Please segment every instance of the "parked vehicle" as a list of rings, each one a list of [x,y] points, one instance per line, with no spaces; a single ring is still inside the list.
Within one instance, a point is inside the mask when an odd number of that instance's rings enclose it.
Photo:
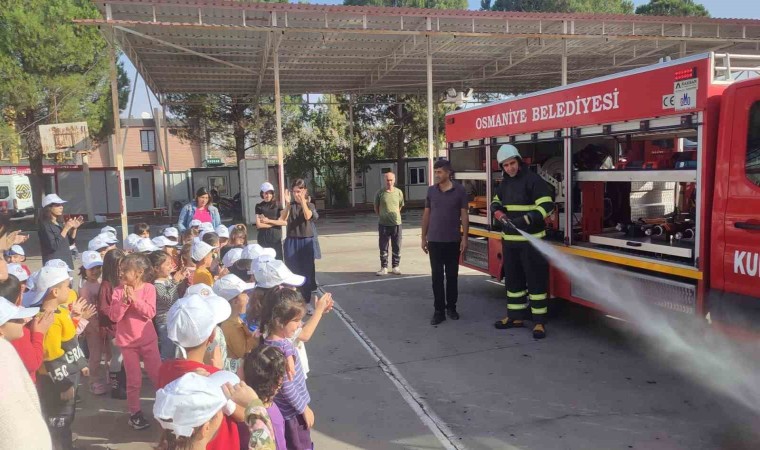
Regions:
[[[20,217],[35,213],[31,186],[29,179],[26,175],[0,175],[0,210],[14,217]]]
[[[736,80],[738,73],[730,68],[757,63],[758,56],[707,53],[649,66],[447,114],[446,129],[449,154],[457,179],[476,184],[475,195],[491,199],[494,186],[499,183],[503,174],[494,159],[501,143],[516,145],[526,163],[553,187],[556,207],[548,217],[546,239],[563,251],[621,269],[621,275],[635,280],[652,303],[671,310],[709,317],[713,324],[727,330],[760,332],[760,95],[760,78]],[[502,279],[503,273],[501,234],[485,201],[471,206],[468,250],[462,258],[462,264]],[[599,309],[586,287],[574,284],[556,270],[551,268],[550,295]]]

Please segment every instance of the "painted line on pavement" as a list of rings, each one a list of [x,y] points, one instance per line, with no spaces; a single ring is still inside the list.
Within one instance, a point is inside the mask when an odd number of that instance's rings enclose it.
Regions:
[[[446,450],[463,450],[467,448],[461,443],[459,438],[430,407],[421,396],[406,380],[396,367],[366,335],[346,312],[335,302],[333,308],[339,317],[369,353],[386,375],[390,379],[404,399],[420,419],[430,430]],[[331,285],[336,286],[349,285],[358,283],[347,283],[340,285]],[[385,281],[383,280],[372,280],[366,282]],[[417,276],[408,278],[419,278],[423,276]]]
[[[371,280],[367,280],[354,282],[341,283],[324,285],[322,287],[326,288],[329,287],[338,287],[354,285],[372,283],[388,281],[395,281],[409,279],[414,279],[419,278],[430,277],[430,275],[412,275],[414,276],[396,277],[389,277]]]

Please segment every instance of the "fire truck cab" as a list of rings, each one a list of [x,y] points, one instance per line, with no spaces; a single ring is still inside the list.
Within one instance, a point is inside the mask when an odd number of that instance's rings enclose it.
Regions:
[[[471,197],[469,246],[460,263],[502,279],[501,233],[488,208],[494,187],[501,181],[502,172],[494,156],[502,143],[515,144],[525,161],[554,189],[555,212],[547,218],[547,239],[565,252],[615,266],[640,286],[645,297],[653,303],[672,310],[709,317],[715,323],[734,328],[760,330],[760,78],[752,78],[742,64],[757,66],[760,57],[705,53],[453,112],[446,117],[446,133],[449,157],[457,180],[463,184]],[[574,285],[556,269],[550,269],[550,295],[600,309],[584,286]]]

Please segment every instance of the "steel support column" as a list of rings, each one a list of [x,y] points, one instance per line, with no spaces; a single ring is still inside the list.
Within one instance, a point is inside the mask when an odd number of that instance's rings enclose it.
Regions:
[[[354,120],[353,107],[353,96],[348,93],[349,107],[349,114],[348,118],[349,124],[349,133],[350,155],[350,159],[351,201],[352,207],[356,207],[355,184],[355,158],[354,135],[354,128],[353,124]]]
[[[274,74],[274,83],[275,105],[276,118],[277,140],[278,173],[279,193],[282,205],[285,207],[285,185],[284,160],[282,126],[281,98],[280,87],[279,58],[279,45],[275,45],[273,56]]]
[[[168,129],[169,127],[167,115],[166,116],[165,96],[163,96],[161,100],[163,121],[164,127],[163,126],[164,148],[166,157],[165,180],[165,190],[166,194],[167,210],[170,219],[173,215],[173,208],[172,204],[173,202],[172,193],[170,188],[170,184],[172,180],[170,172],[170,157],[169,136]],[[204,135],[203,139],[205,139]]]
[[[433,122],[433,89],[432,66],[432,57],[431,40],[430,36],[427,36],[427,104],[428,148],[428,167],[427,176],[429,185],[433,185],[433,141],[434,137]],[[430,24],[428,18],[428,28]]]
[[[121,132],[120,128],[119,105],[115,42],[115,35],[114,39],[109,43],[110,77],[112,104],[114,127],[114,143],[118,143]],[[124,173],[123,146],[115,154],[119,194],[119,207],[122,231],[122,240],[126,239],[128,232],[128,227],[126,202],[124,182],[125,178]]]
[[[567,51],[567,40],[563,40],[563,51],[561,59],[561,85],[563,86],[567,85],[567,74],[568,70],[567,65],[568,60]]]

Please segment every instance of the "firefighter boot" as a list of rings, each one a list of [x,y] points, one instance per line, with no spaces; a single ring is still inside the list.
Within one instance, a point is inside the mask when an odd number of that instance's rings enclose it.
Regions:
[[[546,333],[545,326],[542,324],[535,324],[534,328],[533,329],[533,335],[534,339],[543,339],[546,337]]]
[[[522,320],[518,320],[510,319],[508,316],[503,319],[497,320],[494,324],[495,329],[501,329],[520,328],[524,327],[524,323]]]

